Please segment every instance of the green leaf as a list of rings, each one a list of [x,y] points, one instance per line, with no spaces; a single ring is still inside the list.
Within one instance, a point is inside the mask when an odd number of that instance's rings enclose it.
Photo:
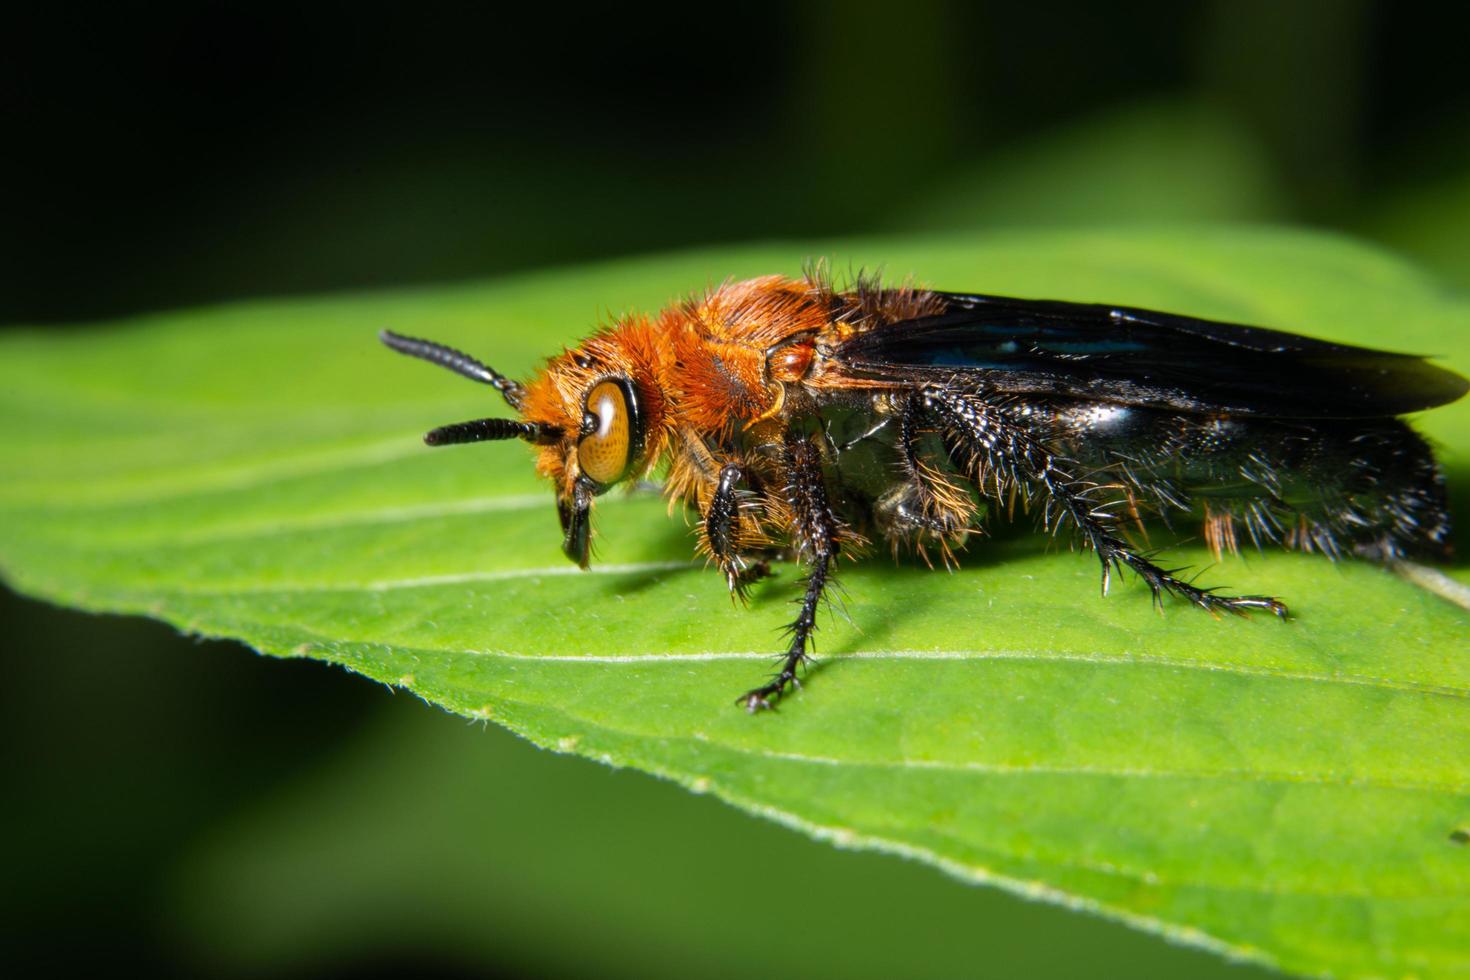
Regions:
[[[1294,622],[1217,620],[1173,604],[1160,617],[1134,582],[1099,599],[1095,561],[1029,536],[972,546],[962,573],[944,574],[874,556],[841,570],[848,614],[823,622],[820,665],[778,713],[747,717],[732,700],[769,671],[798,571],[788,566],[758,588],[750,611],[733,608],[717,576],[692,560],[689,526],[652,497],[612,497],[598,508],[598,562],[584,575],[564,563],[549,490],[534,479],[524,446],[501,444],[426,451],[417,436],[432,425],[496,411],[484,390],[379,350],[372,334],[383,325],[457,344],[520,376],[607,311],[652,307],[724,277],[793,270],[817,253],[943,287],[1121,302],[1258,323],[1397,349],[1441,353],[1462,372],[1470,370],[1467,305],[1393,260],[1342,240],[1282,231],[1196,229],[783,245],[614,263],[481,285],[171,313],[59,337],[21,334],[0,343],[0,560],[17,588],[86,608],[150,613],[197,633],[238,638],[269,654],[328,659],[554,748],[657,773],[843,846],[878,848],[930,862],[959,877],[1103,913],[1184,941],[1295,970],[1353,975],[1455,975],[1470,964],[1470,614],[1378,568],[1283,552],[1224,560],[1206,572],[1209,581],[1287,597]],[[1426,414],[1421,427],[1441,444],[1452,485],[1470,485],[1470,401]],[[1208,564],[1199,548],[1180,547],[1180,562]]]
[[[408,698],[382,699],[381,711],[318,766],[236,808],[205,834],[192,835],[165,888],[170,923],[184,932],[182,946],[208,954],[192,973],[234,976],[306,976],[328,972],[313,965],[417,960],[490,966],[493,975],[686,980],[690,977],[748,980],[757,961],[761,977],[943,980],[976,975],[1074,979],[1083,960],[1100,976],[1112,966],[1133,979],[1258,980],[1266,974],[1090,917],[945,878],[922,865],[872,853],[840,852],[671,785],[545,753],[487,726],[455,724]],[[788,929],[772,910],[796,897],[800,924]]]

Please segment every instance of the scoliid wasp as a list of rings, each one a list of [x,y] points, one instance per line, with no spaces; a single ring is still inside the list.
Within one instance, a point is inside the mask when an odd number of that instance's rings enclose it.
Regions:
[[[1397,416],[1455,401],[1470,384],[1419,356],[1353,347],[1262,328],[1127,307],[895,288],[862,277],[842,289],[817,270],[799,279],[774,276],[729,283],[653,316],[626,316],[552,359],[529,383],[518,383],[451,347],[383,332],[386,345],[496,388],[520,418],[485,418],[436,428],[425,437],[434,446],[520,437],[537,447],[537,471],[553,483],[566,556],[587,567],[594,500],[610,488],[662,473],[665,494],[697,510],[699,545],[738,597],[784,551],[807,568],[799,610],[777,675],[738,699],[750,711],[769,707],[797,681],[839,553],[873,537],[954,563],[954,549],[991,514],[1030,511],[1049,529],[1069,528],[1101,561],[1103,592],[1114,571],[1133,570],[1159,600],[1168,592],[1209,611],[1287,613],[1283,602],[1265,595],[1226,595],[1182,579],[1132,546],[1125,531],[1145,516],[1176,526],[1194,520],[1217,555],[1247,541],[1386,562],[1449,557],[1450,529],[1444,484],[1428,444]]]

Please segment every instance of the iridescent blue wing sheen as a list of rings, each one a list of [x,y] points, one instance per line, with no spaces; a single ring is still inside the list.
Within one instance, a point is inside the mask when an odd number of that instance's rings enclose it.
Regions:
[[[845,342],[831,354],[841,371],[853,376],[882,380],[971,385],[1002,393],[1043,394],[1194,412],[1240,414],[1280,418],[1373,418],[1394,416],[1454,401],[1470,389],[1466,379],[1415,356],[1326,342],[1279,331],[1135,308],[971,294],[940,294],[948,309],[937,315],[872,326]]]

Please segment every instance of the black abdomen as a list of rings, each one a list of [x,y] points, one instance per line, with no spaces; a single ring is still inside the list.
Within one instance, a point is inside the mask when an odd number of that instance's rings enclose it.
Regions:
[[[1334,555],[1351,554],[1383,561],[1406,556],[1442,560],[1449,555],[1450,531],[1444,486],[1427,443],[1400,419],[1292,420],[1193,415],[1093,402],[1029,405],[1029,410],[1049,416],[1057,450],[1078,462],[1095,482],[1118,484],[1120,501],[1175,524],[1193,517],[1205,521],[1205,534],[1213,547],[1232,551],[1240,539],[1262,545],[1272,542]]]

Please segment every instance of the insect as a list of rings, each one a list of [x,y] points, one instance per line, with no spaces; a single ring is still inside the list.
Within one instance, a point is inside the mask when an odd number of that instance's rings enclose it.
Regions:
[[[1166,592],[1214,613],[1261,610],[1286,618],[1284,603],[1264,595],[1227,595],[1189,582],[1133,546],[1130,532],[1144,516],[1175,526],[1193,521],[1217,556],[1248,541],[1379,561],[1448,558],[1451,545],[1445,487],[1428,445],[1398,415],[1455,401],[1470,384],[1421,357],[1335,344],[1278,331],[1134,308],[934,291],[861,277],[841,289],[817,268],[801,278],[774,276],[729,283],[652,316],[628,315],[553,358],[527,384],[518,383],[451,347],[383,332],[381,340],[396,351],[432,362],[497,389],[520,418],[483,418],[436,428],[424,437],[431,446],[520,438],[537,447],[537,471],[553,483],[566,556],[587,568],[594,500],[612,487],[664,473],[664,493],[698,511],[698,548],[719,568],[736,598],[784,551],[807,567],[799,607],[777,674],[738,699],[751,712],[770,707],[797,682],[839,554],[874,538],[953,565],[956,549],[994,513],[1032,512],[1048,530],[1069,529],[1101,562],[1103,594],[1113,573],[1132,569],[1159,603]]]

